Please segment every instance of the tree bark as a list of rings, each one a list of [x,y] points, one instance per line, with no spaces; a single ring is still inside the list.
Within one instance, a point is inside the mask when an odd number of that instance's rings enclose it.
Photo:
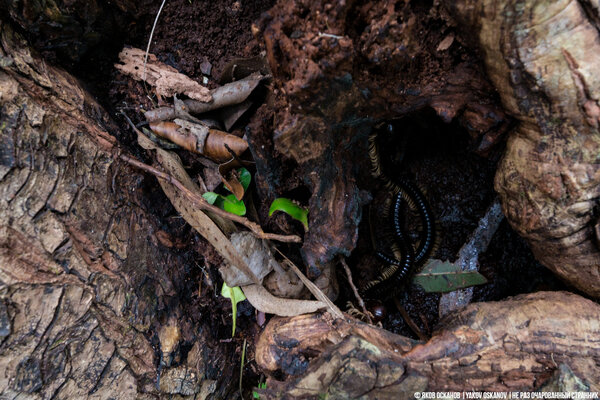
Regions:
[[[508,142],[504,158],[498,169],[495,186],[500,195],[504,212],[514,229],[527,239],[537,259],[564,280],[591,296],[600,297],[600,251],[598,245],[597,201],[600,195],[600,165],[597,160],[600,149],[600,81],[596,73],[600,60],[600,8],[595,1],[499,1],[468,1],[448,2],[450,12],[483,52],[488,74],[500,94],[505,109],[519,121]]]
[[[114,158],[121,150],[112,134],[118,130],[103,110],[69,74],[44,62],[27,44],[4,23],[0,23],[0,107],[0,320],[0,397],[9,399],[23,393],[32,398],[153,398],[162,393],[179,394],[187,398],[203,398],[212,391],[218,397],[225,397],[238,386],[230,377],[236,375],[239,355],[235,345],[219,344],[220,335],[210,322],[210,305],[199,304],[195,295],[198,285],[195,251],[190,247],[187,256],[173,254],[168,238],[147,197],[154,196],[159,207],[170,209],[154,178],[148,179]],[[186,353],[178,352],[179,344],[191,350]],[[177,359],[179,366],[169,368],[172,358]],[[177,334],[164,335],[166,326]],[[197,236],[193,241],[206,246]]]
[[[567,292],[541,292],[514,297],[501,302],[479,303],[471,304],[441,321],[440,327],[426,343],[414,341],[365,324],[351,321],[332,320],[328,315],[307,315],[290,318],[278,318],[271,321],[262,334],[257,344],[256,359],[261,367],[272,374],[263,393],[266,398],[313,398],[326,395],[335,398],[414,398],[414,392],[447,390],[462,391],[531,391],[540,388],[562,364],[580,380],[580,386],[574,388],[562,387],[560,391],[577,390],[599,391],[600,373],[597,319],[600,315],[600,306],[591,301]],[[285,381],[276,380],[273,376],[287,376]]]

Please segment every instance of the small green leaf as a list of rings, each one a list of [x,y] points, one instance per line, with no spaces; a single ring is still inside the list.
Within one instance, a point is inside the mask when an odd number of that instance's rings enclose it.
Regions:
[[[440,293],[449,292],[473,286],[487,283],[487,279],[482,275],[475,271],[464,271],[456,264],[450,262],[434,259],[430,259],[425,265],[421,272],[413,276],[413,282],[421,286],[427,292],[435,292]]]
[[[266,382],[261,382],[263,383],[259,383],[257,387],[259,388],[257,389],[266,389],[267,386]],[[252,394],[254,399],[260,399],[260,394],[255,391],[253,391]]]
[[[231,213],[241,216],[245,215],[246,211],[245,205],[243,201],[239,200],[232,194],[225,196],[212,192],[205,192],[202,196],[211,204]]]
[[[231,288],[224,282],[222,287],[221,294],[223,297],[231,299],[232,307],[232,318],[233,322],[232,331],[232,337],[234,337],[236,328],[237,308],[237,303],[245,300],[246,298],[242,291],[240,287],[235,287]]]
[[[299,206],[293,202],[289,199],[285,198],[276,198],[270,206],[269,215],[270,216],[276,211],[281,211],[286,213],[303,224],[306,230],[308,230],[308,222],[307,218],[308,214],[308,210],[304,208]]]
[[[250,184],[251,180],[251,174],[246,168],[242,167],[237,170],[239,174],[239,180],[243,187],[245,192],[247,190]]]
[[[209,204],[213,205],[219,196],[217,193],[211,192],[205,192],[202,196]]]
[[[246,213],[246,209],[245,205],[243,201],[239,200],[232,194],[231,194],[224,197],[221,196],[223,200],[222,208],[226,211],[243,217]]]

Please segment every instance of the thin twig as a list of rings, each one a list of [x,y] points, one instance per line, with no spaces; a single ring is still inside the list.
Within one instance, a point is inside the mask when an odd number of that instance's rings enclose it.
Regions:
[[[411,329],[419,338],[420,340],[425,341],[429,340],[428,336],[420,329],[409,315],[398,299],[399,298],[395,297],[394,302],[398,310],[407,324]]]
[[[334,318],[338,318],[345,319],[342,312],[313,282],[309,280],[289,258],[278,249],[276,248],[274,249],[286,260],[288,264],[308,289],[315,297],[316,299],[321,301],[327,305],[329,311]]]
[[[244,217],[228,212],[216,206],[210,204],[201,196],[185,187],[182,182],[172,176],[149,165],[143,163],[127,155],[121,154],[118,156],[124,161],[135,167],[150,173],[157,177],[169,183],[178,188],[181,193],[196,206],[203,211],[210,211],[219,216],[243,225],[249,229],[259,238],[263,239],[276,240],[282,242],[286,242],[301,243],[301,237],[294,235],[284,235],[272,233],[265,233],[260,226]]]
[[[150,48],[153,36],[157,23],[159,17],[166,2],[166,0],[163,0],[155,18],[148,42],[144,58],[142,80],[145,81],[146,73],[146,66]]]
[[[181,182],[174,177],[151,166],[143,163],[133,158],[120,153],[119,157],[131,165],[148,172],[154,175],[158,178],[166,181],[177,187],[184,195],[202,210],[211,211],[215,214],[243,225],[250,229],[256,236],[262,239],[274,240],[282,242],[286,242],[301,243],[301,238],[296,235],[283,235],[271,233],[265,233],[259,225],[250,221],[246,218],[228,212],[207,202],[203,197],[185,187]],[[133,123],[129,117],[121,110],[121,113],[131,127],[138,135],[142,134]]]
[[[353,282],[351,270],[347,264],[344,257],[340,255],[340,262],[344,268],[346,273],[348,282],[360,307],[361,307],[362,311],[366,317],[368,323],[371,324],[373,323],[370,317],[370,314],[366,308],[365,304],[356,287]]]
[[[241,362],[240,369],[239,388],[239,393],[242,400],[244,400],[242,387],[243,371],[245,359],[246,347],[246,339],[244,339],[242,351]]]

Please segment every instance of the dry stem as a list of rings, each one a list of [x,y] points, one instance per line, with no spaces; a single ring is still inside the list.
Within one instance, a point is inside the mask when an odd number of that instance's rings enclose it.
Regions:
[[[282,242],[290,242],[297,243],[301,242],[301,238],[295,235],[283,235],[271,233],[265,233],[259,225],[245,218],[228,212],[208,203],[204,198],[186,188],[181,182],[172,176],[153,167],[124,154],[119,154],[120,159],[135,167],[148,172],[160,179],[164,180],[178,188],[182,194],[186,196],[192,203],[202,210],[206,211],[210,211],[219,216],[241,224],[245,226],[253,232],[257,237],[263,239],[276,240]]]

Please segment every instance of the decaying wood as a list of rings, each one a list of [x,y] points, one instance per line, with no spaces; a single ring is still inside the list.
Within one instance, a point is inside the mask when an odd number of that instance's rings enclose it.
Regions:
[[[482,49],[489,76],[496,86],[506,110],[520,121],[510,136],[504,158],[497,172],[495,186],[501,197],[503,210],[514,229],[527,239],[537,259],[566,281],[592,296],[600,297],[600,253],[595,232],[597,200],[600,196],[600,165],[597,160],[600,149],[600,79],[597,72],[600,59],[599,9],[590,3],[571,0],[539,3],[535,1],[465,1],[447,3],[451,13]]]
[[[210,102],[212,99],[209,89],[176,70],[176,69],[161,62],[153,54],[149,54],[145,63],[145,52],[140,49],[129,47],[123,49],[119,54],[119,58],[122,64],[115,64],[115,68],[137,80],[145,81],[154,86],[157,94],[166,97],[171,97],[178,94],[184,94],[197,101],[204,102]]]
[[[357,181],[370,179],[369,169],[356,167],[369,165],[367,153],[367,137],[378,122],[398,118],[426,107],[432,108],[445,121],[458,120],[479,143],[481,151],[490,147],[508,121],[475,58],[462,50],[456,50],[454,57],[466,60],[461,63],[436,61],[446,56],[420,39],[431,31],[431,22],[439,20],[434,9],[427,15],[416,12],[407,1],[380,0],[361,7],[352,2],[298,1],[280,1],[253,27],[258,38],[263,41],[277,91],[274,97],[281,107],[248,132],[248,140],[259,174],[257,181],[264,197],[277,197],[283,192],[295,189],[292,185],[307,185],[312,194],[309,204],[311,230],[306,234],[302,251],[309,268],[309,278],[317,277],[337,254],[349,254],[355,247],[364,204],[370,197],[360,190]],[[293,187],[281,187],[289,175],[298,176],[297,180],[286,184]],[[287,159],[298,165],[292,171],[286,171]],[[356,31],[357,21],[361,21],[361,31]],[[299,30],[289,28],[301,25]]]
[[[288,376],[284,382],[270,377],[264,394],[266,398],[279,398],[285,393],[288,398],[299,398],[303,396],[329,395],[338,398],[397,398],[402,395],[411,397],[417,391],[455,390],[522,391],[532,390],[542,385],[560,365],[566,364],[591,391],[599,391],[600,369],[597,363],[600,352],[597,321],[600,316],[600,306],[591,301],[567,292],[540,292],[534,294],[522,295],[499,302],[471,304],[459,312],[455,312],[440,322],[440,328],[428,342],[416,342],[359,322],[348,322],[317,314],[288,318],[278,318],[270,321],[257,343],[256,360],[264,370]]]

